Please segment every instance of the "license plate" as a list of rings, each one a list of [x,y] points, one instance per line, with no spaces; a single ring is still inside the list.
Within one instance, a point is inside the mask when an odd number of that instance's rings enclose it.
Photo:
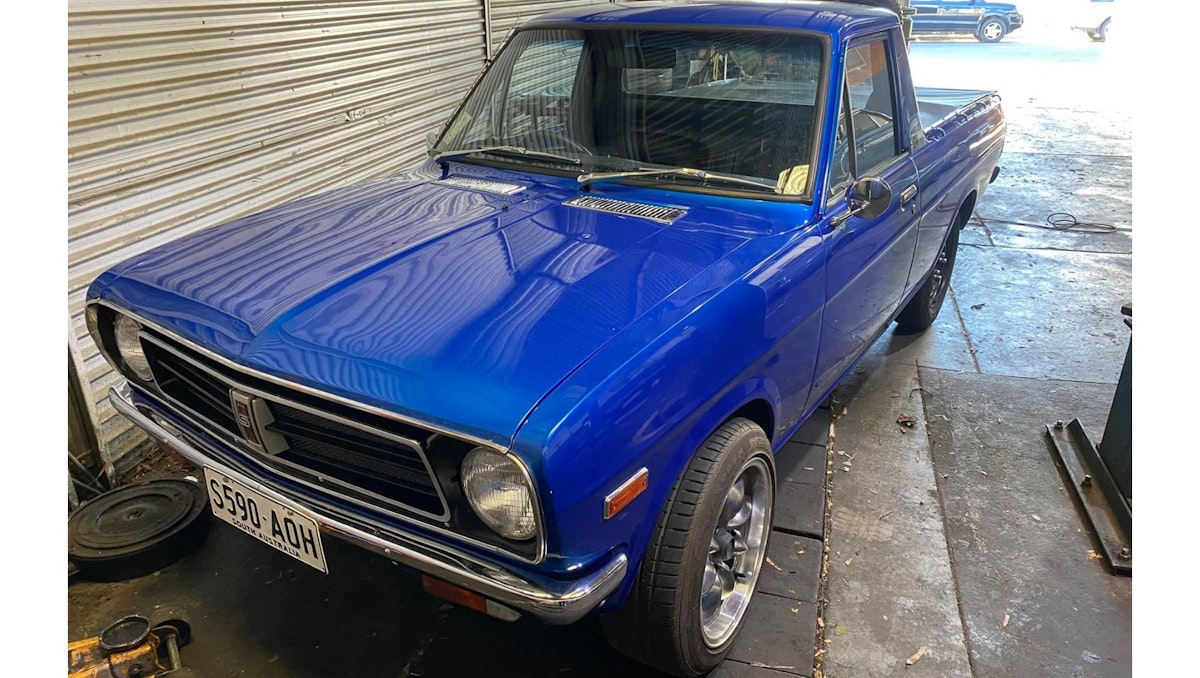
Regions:
[[[226,472],[205,466],[204,473],[212,511],[215,516],[282,552],[322,572],[328,572],[318,525],[314,520],[249,488]]]

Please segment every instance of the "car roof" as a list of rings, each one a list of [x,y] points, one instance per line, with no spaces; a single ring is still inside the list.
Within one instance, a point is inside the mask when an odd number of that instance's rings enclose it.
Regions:
[[[594,4],[565,10],[541,16],[526,22],[523,27],[571,24],[582,24],[596,27],[619,25],[657,25],[675,27],[720,27],[810,30],[839,36],[844,33],[886,29],[898,24],[898,15],[887,10],[845,2],[781,1],[775,2],[715,2],[711,0],[653,1]]]

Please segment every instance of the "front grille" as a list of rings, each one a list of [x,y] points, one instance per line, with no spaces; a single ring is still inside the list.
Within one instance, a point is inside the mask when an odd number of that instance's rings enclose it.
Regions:
[[[268,406],[274,419],[265,429],[281,435],[286,442],[288,448],[276,455],[286,461],[381,496],[397,500],[423,511],[437,515],[442,512],[441,500],[422,458],[410,445],[276,402],[269,402]]]
[[[227,433],[238,435],[239,429],[231,406],[229,385],[183,358],[151,341],[143,341],[142,345],[158,387],[162,393],[177,404],[217,426]]]
[[[401,436],[389,437],[379,423],[371,427],[325,410],[316,398],[276,387],[269,394],[261,383],[244,383],[212,359],[181,347],[160,336],[145,334],[142,343],[159,391],[171,402],[215,427],[217,433],[240,442],[253,459],[273,470],[332,490],[331,483],[339,486],[338,493],[384,509],[407,508],[441,520],[448,512],[417,439],[420,432],[408,426]],[[234,414],[231,390],[265,404],[270,417],[255,415],[260,441],[248,444]],[[306,409],[295,407],[303,400]]]

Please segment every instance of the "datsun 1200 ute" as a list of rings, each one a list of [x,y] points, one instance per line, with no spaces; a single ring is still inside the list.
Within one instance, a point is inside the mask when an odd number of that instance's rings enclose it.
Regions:
[[[683,676],[703,673],[725,657],[741,628],[768,549],[777,477],[774,455],[892,320],[914,332],[934,322],[949,286],[960,230],[997,170],[1006,128],[997,97],[989,92],[914,89],[898,15],[848,3],[700,3],[596,5],[533,19],[509,37],[415,169],[297,200],[151,250],[102,274],[89,289],[88,320],[94,340],[127,381],[109,395],[117,410],[200,467],[215,515],[319,570],[331,571],[323,539],[343,538],[424,573],[427,589],[504,620],[526,615],[557,624],[597,614],[614,646],[643,662]]]

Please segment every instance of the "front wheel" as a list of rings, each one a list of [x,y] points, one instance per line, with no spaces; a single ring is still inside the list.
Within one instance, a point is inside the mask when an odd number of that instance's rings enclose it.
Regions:
[[[770,443],[762,429],[746,419],[736,418],[723,425],[706,440],[675,484],[659,518],[628,599],[619,610],[601,619],[606,637],[615,648],[635,660],[676,676],[698,676],[714,668],[729,652],[742,626],[766,555],[773,515],[775,471]]]
[[[1000,41],[1006,34],[1008,29],[1003,20],[996,18],[988,18],[980,26],[976,36],[979,41],[989,43],[995,43]]]
[[[938,255],[933,268],[918,291],[896,318],[901,333],[908,334],[920,332],[932,325],[942,306],[950,286],[950,279],[953,271],[961,228],[957,221],[951,228],[946,241]]]

